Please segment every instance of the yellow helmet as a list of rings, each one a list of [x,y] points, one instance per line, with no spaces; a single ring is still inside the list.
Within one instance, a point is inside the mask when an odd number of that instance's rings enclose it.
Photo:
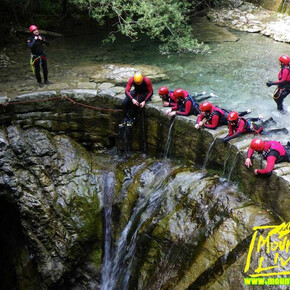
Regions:
[[[134,82],[139,85],[140,84],[142,83],[143,79],[143,77],[141,73],[135,73],[134,76]]]

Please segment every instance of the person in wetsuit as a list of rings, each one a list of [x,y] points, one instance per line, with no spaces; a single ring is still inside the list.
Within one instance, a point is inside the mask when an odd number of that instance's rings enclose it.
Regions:
[[[284,112],[283,106],[283,102],[284,100],[290,92],[290,69],[289,65],[290,61],[290,57],[286,55],[282,55],[279,59],[281,67],[281,69],[278,75],[278,81],[275,82],[269,81],[265,84],[269,87],[273,85],[277,85],[278,86],[274,94],[273,98],[277,105],[277,110],[282,112],[283,110]]]
[[[267,160],[267,164],[265,169],[255,169],[254,171],[255,175],[264,175],[269,176],[272,172],[276,163],[285,162],[290,162],[290,142],[288,142],[286,146],[277,141],[264,141],[260,139],[253,139],[248,150],[247,155],[245,162],[246,168],[252,166],[252,162],[251,158],[256,150],[259,154],[262,154],[263,158]]]
[[[175,101],[173,99],[173,91],[169,90],[168,87],[164,86],[158,89],[158,92],[159,96],[161,99],[164,107],[171,107],[175,106]]]
[[[234,111],[233,111],[229,113],[227,120],[228,120],[228,124],[229,132],[227,136],[221,140],[224,142],[226,142],[233,139],[238,137],[243,134],[251,133],[255,134],[268,135],[274,133],[282,132],[286,134],[289,132],[286,128],[267,130],[269,131],[264,130],[264,128],[268,126],[271,122],[275,124],[276,122],[272,119],[274,118],[269,118],[268,120],[262,121],[263,120],[260,116],[260,118],[247,118],[240,117],[238,113]],[[260,124],[254,123],[256,122],[261,122]]]
[[[182,116],[196,115],[196,116],[200,113],[198,104],[194,99],[186,90],[180,89],[175,89],[173,93],[172,97],[175,104],[174,105],[171,109],[171,111],[167,112],[168,116],[172,117],[176,115],[184,115]]]
[[[227,119],[229,112],[229,110],[220,108],[207,101],[202,103],[199,107],[200,112],[202,113],[198,115],[197,121],[195,127],[197,129],[201,129],[199,128],[204,127],[210,129],[215,129],[219,126],[223,125],[227,125]],[[239,112],[239,116],[243,116],[247,114],[250,113],[250,110],[246,110],[248,111]]]
[[[36,77],[39,87],[43,87],[44,83],[48,85],[52,83],[48,80],[48,78],[47,57],[46,56],[43,49],[43,45],[49,45],[48,41],[46,40],[44,36],[40,35],[40,34],[37,27],[38,26],[32,25],[28,28],[32,34],[27,40],[28,47],[31,49],[31,59],[30,61],[32,69]],[[42,66],[43,72],[44,82],[43,84],[40,72],[40,65]]]
[[[149,78],[139,73],[135,73],[128,81],[125,90],[125,94],[126,96],[122,103],[123,110],[124,114],[124,120],[121,126],[125,124],[132,125],[137,108],[143,108],[147,105],[145,104],[150,101],[153,94],[153,89],[152,84]],[[134,89],[131,91],[133,85]]]

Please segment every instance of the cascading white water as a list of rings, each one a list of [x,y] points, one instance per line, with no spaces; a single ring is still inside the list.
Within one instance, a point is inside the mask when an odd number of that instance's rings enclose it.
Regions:
[[[101,289],[104,290],[108,289],[108,285],[110,281],[111,277],[112,260],[113,254],[113,249],[112,226],[112,206],[114,194],[115,176],[113,172],[104,172],[102,175],[103,202],[104,218],[105,237],[104,238],[104,255],[103,260],[102,275],[101,280],[102,282]]]
[[[203,167],[201,168],[206,169],[206,166],[209,159],[211,155],[211,152],[213,151],[211,151],[215,142],[216,141],[218,136],[215,136],[215,137],[211,144],[210,144],[208,149],[206,153],[205,159],[203,165]]]
[[[127,289],[130,276],[132,263],[135,253],[137,235],[140,228],[158,209],[163,195],[167,191],[162,187],[163,181],[167,178],[171,171],[168,163],[154,163],[153,169],[157,172],[153,173],[156,178],[152,192],[145,192],[146,196],[139,198],[130,219],[120,235],[120,237],[116,243],[116,247],[114,257],[110,256],[110,261],[106,261],[107,268],[104,272],[108,273],[104,277],[101,288],[102,290],[121,289]],[[104,243],[107,244],[108,240]]]
[[[232,144],[230,144],[227,154],[227,155],[224,162],[223,167],[223,171],[222,176],[225,176],[226,170],[226,166],[230,156]]]
[[[239,150],[236,154],[230,169],[229,172],[228,177],[227,175],[227,180],[229,181],[234,168],[235,168],[239,155]]]
[[[173,118],[171,122],[171,124],[169,128],[166,142],[165,147],[165,152],[164,157],[167,158],[169,153],[170,148],[172,139],[172,132],[175,121],[175,118]]]

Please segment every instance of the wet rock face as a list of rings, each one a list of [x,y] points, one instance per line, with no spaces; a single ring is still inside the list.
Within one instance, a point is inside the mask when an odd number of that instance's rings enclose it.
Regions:
[[[244,166],[244,154],[250,142],[250,136],[234,140],[230,148],[219,141],[227,132],[223,126],[214,131],[206,130],[198,131],[194,129],[195,117],[177,117],[173,126],[172,141],[169,147],[169,155],[182,160],[190,165],[190,170],[182,166],[174,165],[164,161],[148,160],[133,156],[127,163],[112,156],[98,161],[91,152],[94,147],[106,149],[110,137],[117,138],[118,123],[123,116],[117,108],[124,96],[118,94],[120,88],[108,83],[100,85],[100,91],[90,90],[75,90],[18,96],[15,101],[45,100],[39,103],[30,102],[23,105],[7,105],[4,112],[0,117],[1,126],[0,135],[0,197],[14,202],[18,208],[23,233],[42,281],[41,288],[48,288],[52,286],[72,288],[76,285],[92,288],[99,287],[103,250],[102,242],[104,226],[101,215],[105,193],[103,175],[114,176],[115,180],[109,182],[114,192],[112,212],[112,234],[115,253],[121,253],[117,261],[123,271],[112,270],[112,279],[121,290],[125,283],[128,287],[139,285],[139,289],[154,289],[178,287],[196,289],[216,284],[215,275],[223,280],[224,285],[228,285],[234,276],[242,284],[241,273],[253,226],[265,224],[278,224],[269,213],[255,205],[248,198],[215,177],[207,177],[201,172],[192,171],[192,163],[203,164],[209,144],[213,144],[212,153],[207,164],[209,168],[222,169],[240,182],[246,194],[284,218],[289,218],[289,175],[285,164],[275,171],[272,177],[266,179],[258,178]],[[157,154],[164,151],[171,121],[164,113],[164,109],[159,102],[146,105],[145,124],[141,122],[139,114],[134,129],[132,148],[138,150],[142,149],[140,140],[145,140],[148,153]],[[124,247],[120,249],[118,239],[126,236]],[[89,109],[73,102],[85,104],[99,109]],[[228,154],[227,165],[224,160]],[[99,108],[111,109],[104,111]]]
[[[46,287],[54,283],[69,270],[82,253],[84,242],[91,240],[101,240],[101,225],[99,201],[96,195],[96,188],[97,180],[95,176],[91,157],[84,149],[69,138],[64,136],[52,136],[46,131],[35,129],[24,130],[19,127],[10,126],[0,131],[1,150],[0,162],[1,166],[1,174],[0,183],[2,195],[13,200],[17,205],[20,214],[22,229],[29,246],[35,256],[35,260],[38,266],[38,270],[42,278],[42,287]]]
[[[5,50],[4,52],[0,52],[0,68],[4,68],[8,67],[10,60],[10,58],[6,55]]]
[[[279,223],[267,211],[260,209],[234,187],[216,177],[206,177],[201,171],[195,171],[163,161],[153,160],[141,160],[133,158],[119,166],[116,175],[118,179],[115,188],[115,209],[119,207],[120,218],[116,219],[115,228],[114,254],[109,279],[115,287],[107,289],[171,289],[205,289],[222,277],[228,284],[234,274],[236,278],[235,284],[243,285],[243,270],[245,266],[245,256],[248,250],[252,235],[254,226]],[[265,263],[271,263],[271,258],[267,256]],[[134,202],[134,207],[127,206]]]

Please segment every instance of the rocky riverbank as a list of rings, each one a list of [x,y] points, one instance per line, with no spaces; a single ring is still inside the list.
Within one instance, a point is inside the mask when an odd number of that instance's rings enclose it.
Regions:
[[[290,43],[290,30],[289,26],[290,22],[290,16],[268,10],[245,1],[241,1],[234,6],[236,7],[230,6],[226,8],[218,9],[213,9],[208,12],[207,15],[213,23],[221,26],[225,26],[236,30],[254,33],[260,33],[264,35],[272,38],[277,41]]]

